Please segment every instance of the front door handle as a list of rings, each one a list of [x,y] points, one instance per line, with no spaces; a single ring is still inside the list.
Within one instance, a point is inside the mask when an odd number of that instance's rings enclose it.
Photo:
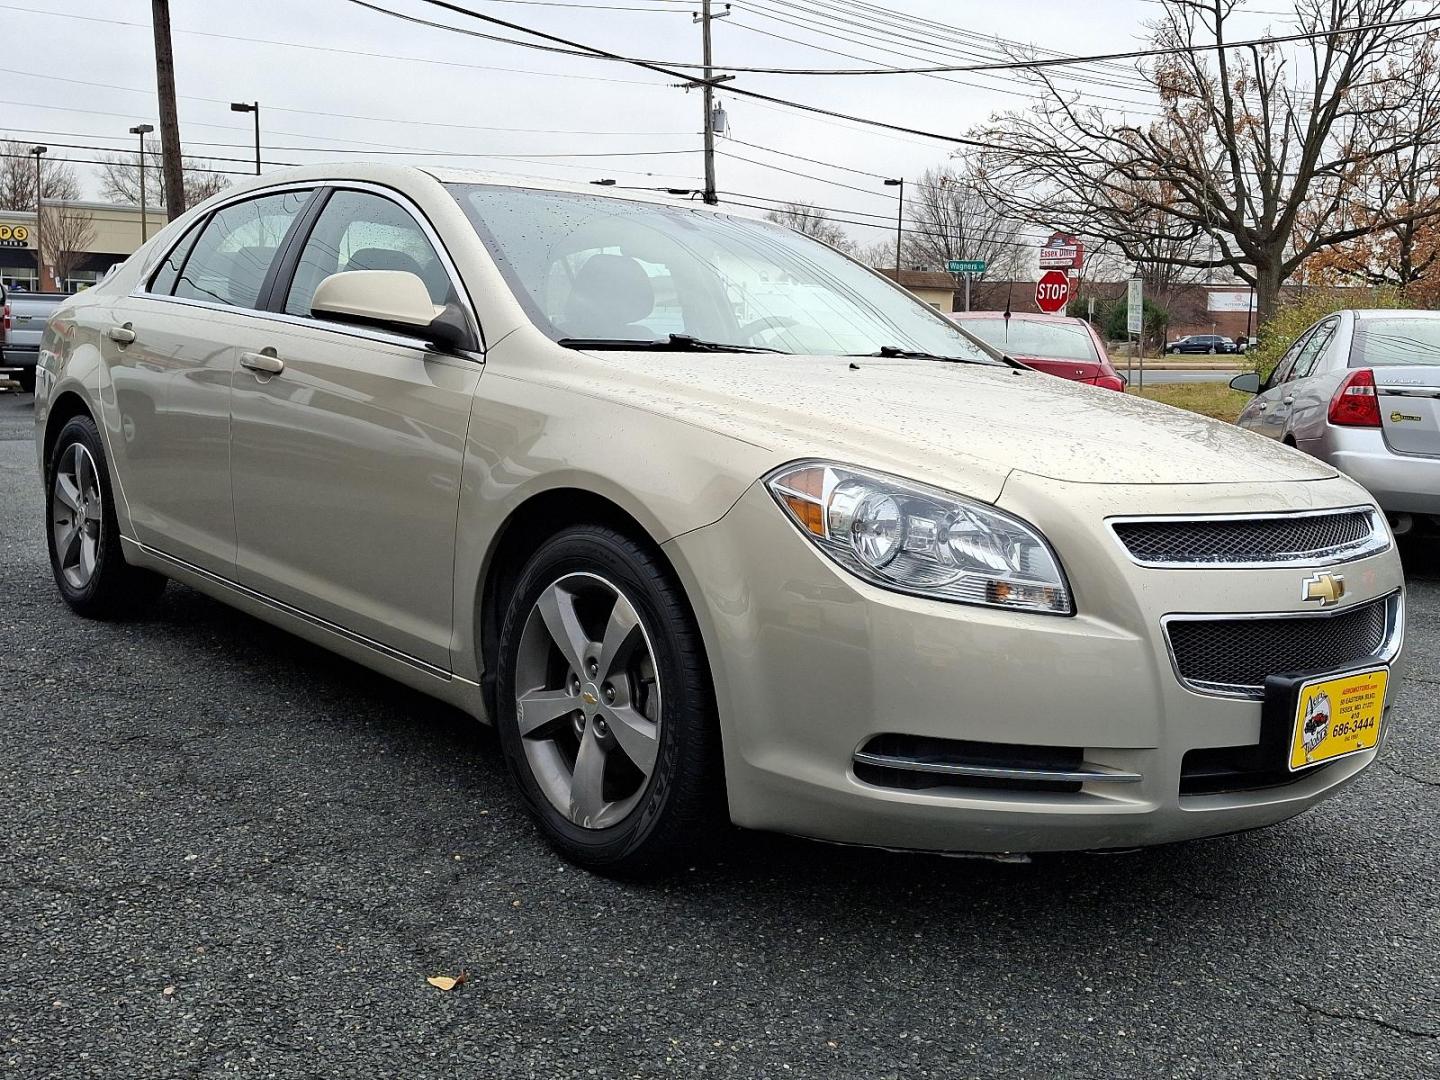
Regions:
[[[1287,396],[1282,399],[1282,403],[1288,405],[1293,404],[1294,400],[1294,396]]]
[[[272,351],[268,350],[263,352],[245,352],[240,355],[240,365],[259,374],[276,375],[284,371],[285,363]]]
[[[122,346],[133,343],[136,339],[136,335],[129,322],[121,326],[112,326],[107,332],[107,336],[114,342]]]
[[[1264,402],[1258,404],[1257,408],[1259,412],[1264,412],[1269,408],[1268,403],[1262,403]]]

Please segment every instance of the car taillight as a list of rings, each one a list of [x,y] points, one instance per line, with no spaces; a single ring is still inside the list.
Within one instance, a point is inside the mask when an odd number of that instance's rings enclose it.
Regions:
[[[1329,422],[1336,425],[1345,426],[1381,427],[1381,417],[1373,374],[1370,369],[1361,368],[1353,371],[1348,375],[1336,391],[1330,402],[1328,413]]]
[[[1124,391],[1126,383],[1122,377],[1103,375],[1096,378],[1094,384],[1099,387],[1119,391]]]
[[[3,305],[3,313],[0,313],[0,327],[7,335],[10,330],[12,325],[12,316],[10,304],[8,302]]]

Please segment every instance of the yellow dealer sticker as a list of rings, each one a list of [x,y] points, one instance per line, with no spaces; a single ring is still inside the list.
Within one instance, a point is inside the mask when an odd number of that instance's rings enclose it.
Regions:
[[[1313,680],[1301,686],[1294,725],[1288,766],[1292,772],[1329,760],[1374,748],[1378,743],[1388,682],[1388,670],[1384,667],[1338,677]]]

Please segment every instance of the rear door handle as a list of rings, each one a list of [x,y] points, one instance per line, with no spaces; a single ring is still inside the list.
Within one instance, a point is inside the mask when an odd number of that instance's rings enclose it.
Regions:
[[[1287,396],[1282,399],[1282,404],[1293,404],[1294,400],[1294,396]]]
[[[259,374],[274,375],[282,373],[285,366],[284,361],[271,351],[261,352],[245,352],[240,355],[240,365]]]
[[[136,339],[136,335],[132,328],[132,324],[128,323],[122,326],[112,326],[107,332],[107,336],[114,342],[122,346],[133,343]]]

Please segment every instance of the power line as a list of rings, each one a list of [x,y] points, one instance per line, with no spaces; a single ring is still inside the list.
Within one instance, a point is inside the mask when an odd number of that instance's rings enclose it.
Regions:
[[[1208,44],[1194,44],[1080,56],[959,65],[847,69],[794,68],[726,65],[728,71],[751,74],[825,76],[855,76],[1028,70],[1151,57],[1266,46],[1440,22],[1440,13],[1331,29]],[[705,65],[686,61],[658,60],[617,54],[464,7],[449,0],[419,0],[428,5],[555,43],[550,45],[520,41],[444,24],[384,8],[364,0],[347,0],[353,4],[403,20],[449,30],[488,40],[549,52],[585,56],[633,65],[678,77],[672,69],[701,69]]]
[[[462,68],[486,73],[497,72],[651,87],[657,86],[652,80],[626,79],[469,63],[430,57],[383,53],[228,34],[223,33],[175,28],[175,33],[232,41],[377,59]],[[150,32],[150,24],[101,17],[41,10],[0,3],[0,10],[9,10],[32,15],[46,16],[126,27]]]
[[[548,129],[465,124],[420,120],[408,118],[375,116],[299,108],[271,104],[267,101],[264,108],[269,111],[378,122],[468,130],[516,133],[652,137],[689,136],[694,132],[684,131],[669,132],[655,131],[601,131],[586,129]],[[17,69],[0,68],[1,73],[58,81],[95,88],[101,88],[151,96],[154,90],[85,80]],[[228,105],[228,100],[189,95],[177,95],[183,100]]]

